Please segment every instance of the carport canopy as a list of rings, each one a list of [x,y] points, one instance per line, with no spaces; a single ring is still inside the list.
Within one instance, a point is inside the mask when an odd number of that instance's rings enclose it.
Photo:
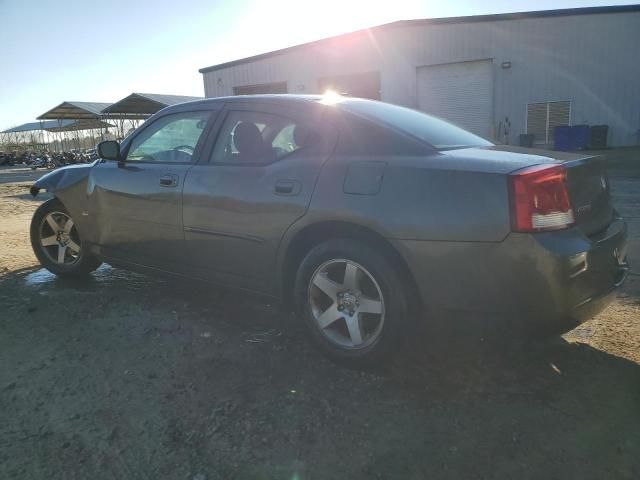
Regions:
[[[97,119],[77,120],[49,120],[27,123],[5,130],[0,133],[19,133],[33,131],[38,131],[42,130],[50,132],[64,132],[96,129],[109,128],[114,127],[114,125]]]
[[[50,128],[67,127],[75,122],[72,120],[63,120],[60,122],[56,120],[46,120],[48,121],[32,122],[27,123],[14,127],[10,128],[1,132],[0,133],[18,133],[32,131],[47,130]]]
[[[63,132],[87,130],[108,128],[115,127],[114,125],[97,119],[89,119],[85,120],[70,120],[52,121],[57,124],[43,128],[50,132]]]
[[[62,103],[54,108],[37,117],[38,120],[55,119],[71,119],[75,120],[92,119],[98,119],[103,117],[102,112],[103,110],[111,105],[110,103],[94,102],[74,102],[68,101]]]
[[[170,105],[203,99],[203,97],[176,95],[133,93],[126,97],[105,108],[102,112],[103,116],[109,118],[117,118],[132,119],[145,118]]]

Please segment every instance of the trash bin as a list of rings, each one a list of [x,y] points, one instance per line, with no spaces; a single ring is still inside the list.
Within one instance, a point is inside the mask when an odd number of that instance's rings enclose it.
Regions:
[[[607,148],[608,125],[595,125],[590,127],[589,136],[589,148],[594,149],[603,149]]]
[[[582,150],[587,148],[589,144],[589,125],[575,125],[571,127],[570,134],[570,150]]]
[[[533,147],[534,139],[534,135],[532,134],[520,134],[520,146],[524,147],[531,148]]]
[[[570,127],[565,125],[566,126],[556,126],[554,129],[554,150],[570,151],[572,146],[570,140]]]

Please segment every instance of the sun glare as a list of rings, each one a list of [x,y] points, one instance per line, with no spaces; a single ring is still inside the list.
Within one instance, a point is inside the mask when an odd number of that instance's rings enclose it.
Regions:
[[[343,100],[343,97],[337,92],[333,90],[328,90],[324,92],[323,97],[320,103],[327,105],[333,105]]]
[[[311,14],[302,5],[306,2],[299,0],[278,0],[276,9],[272,2],[261,2],[254,0],[237,26],[238,35],[227,42],[236,52],[230,56],[244,56],[311,41],[405,18],[415,18],[423,4],[417,0],[408,0],[399,6],[394,3],[333,0],[327,0],[322,4],[322,8],[314,8]],[[286,28],[272,28],[282,23],[286,23]],[[252,32],[248,36],[245,32]]]

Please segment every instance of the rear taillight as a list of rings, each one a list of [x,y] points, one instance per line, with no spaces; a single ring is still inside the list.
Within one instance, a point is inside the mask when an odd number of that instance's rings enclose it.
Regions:
[[[566,170],[562,165],[550,164],[530,167],[517,171],[509,176],[512,230],[519,232],[536,232],[566,228],[574,223],[574,216],[570,201],[566,183]]]

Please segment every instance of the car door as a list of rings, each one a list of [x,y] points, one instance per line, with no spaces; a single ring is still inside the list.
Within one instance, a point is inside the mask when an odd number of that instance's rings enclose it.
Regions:
[[[212,116],[212,110],[198,110],[166,114],[153,119],[122,146],[121,161],[102,161],[93,168],[89,184],[89,205],[88,214],[94,224],[92,230],[97,237],[91,242],[98,245],[103,255],[110,258],[176,271],[180,269],[184,244],[184,235],[182,219],[182,190],[187,172],[195,164],[201,149],[202,139]]]
[[[278,245],[287,228],[306,213],[319,171],[335,145],[335,134],[332,127],[324,122],[317,109],[289,108],[271,104],[237,101],[228,103],[218,122],[216,140],[211,142],[210,158],[204,158],[188,172],[184,187],[183,208],[187,262],[194,273],[222,283],[270,293],[274,291],[274,269]]]

